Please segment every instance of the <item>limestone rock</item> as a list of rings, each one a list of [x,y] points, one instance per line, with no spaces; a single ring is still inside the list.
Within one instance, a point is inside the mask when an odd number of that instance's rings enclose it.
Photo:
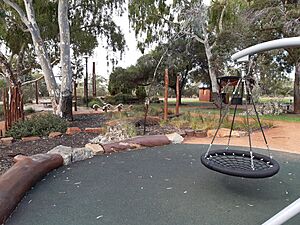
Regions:
[[[72,149],[73,148],[69,147],[66,146],[60,145],[47,152],[49,154],[57,154],[61,155],[64,161],[64,165],[69,165],[72,161]]]
[[[204,130],[196,130],[195,132],[195,136],[200,138],[207,137],[207,132]]]
[[[74,148],[72,151],[72,162],[75,162],[85,160],[93,157],[94,155],[91,149],[87,148]]]
[[[218,132],[217,137],[221,137],[221,138],[225,137],[229,137],[230,133],[230,129],[224,128],[220,128],[220,130]],[[243,132],[233,130],[231,136],[234,137],[241,137],[240,133],[243,134],[245,133]],[[207,133],[207,137],[213,137],[215,135],[216,129],[212,130],[208,130]]]
[[[185,129],[186,136],[189,137],[193,137],[195,135],[195,131],[191,129],[187,129],[186,131]]]
[[[120,125],[115,125],[117,126],[109,127],[108,126],[107,131],[105,135],[100,135],[97,137],[91,140],[90,139],[90,143],[99,144],[105,144],[122,141],[123,140],[129,139],[130,137],[127,133],[125,128],[124,128]]]
[[[4,137],[6,138],[2,138],[0,139],[0,143],[7,145],[5,144],[11,144],[13,141],[14,140],[13,137]]]
[[[85,145],[85,148],[89,149],[92,153],[94,155],[100,155],[104,154],[104,148],[101,146],[102,145],[89,143]]]
[[[176,144],[180,144],[182,143],[184,139],[180,134],[176,133],[171,133],[173,134],[166,134],[167,138],[172,142],[170,143]]]

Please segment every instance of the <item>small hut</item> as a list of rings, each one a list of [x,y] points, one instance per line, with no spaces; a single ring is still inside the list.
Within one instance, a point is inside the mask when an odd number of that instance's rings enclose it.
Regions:
[[[211,99],[211,92],[210,85],[206,83],[200,83],[199,88],[199,101],[202,102],[209,102]]]

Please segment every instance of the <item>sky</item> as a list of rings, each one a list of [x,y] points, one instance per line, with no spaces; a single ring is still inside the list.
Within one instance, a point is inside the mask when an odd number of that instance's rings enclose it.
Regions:
[[[115,17],[115,20],[116,24],[120,26],[123,33],[125,37],[127,46],[128,46],[128,50],[126,50],[122,58],[122,60],[118,60],[119,62],[117,66],[123,67],[125,68],[135,64],[136,63],[138,58],[142,56],[142,53],[136,48],[137,44],[137,43],[133,29],[130,33],[128,14],[129,13],[124,13],[122,17]],[[88,73],[91,74],[92,70],[92,62],[95,62],[96,66],[96,74],[99,75],[106,77],[104,78],[109,78],[109,75],[112,70],[112,66],[107,66],[106,54],[107,56],[106,50],[101,46],[104,45],[100,43],[98,47],[94,50],[94,54],[88,59]],[[209,5],[211,0],[204,0],[204,4],[205,4]],[[149,49],[144,52],[146,53],[152,49]]]

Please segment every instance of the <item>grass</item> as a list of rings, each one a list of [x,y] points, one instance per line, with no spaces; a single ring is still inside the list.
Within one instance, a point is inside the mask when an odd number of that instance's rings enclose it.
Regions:
[[[215,108],[213,108],[215,106],[211,103],[205,102],[199,102],[198,98],[183,98],[182,101],[183,105],[181,106],[180,107],[180,113],[191,112],[200,113],[204,115],[210,114],[213,115],[219,115],[219,109]],[[263,120],[276,121],[298,122],[300,122],[300,115],[292,114],[282,114],[280,115],[263,115],[259,117]],[[282,103],[290,103],[290,101],[294,98],[290,97],[261,97],[259,101],[259,103],[264,103],[272,101],[276,101]],[[170,98],[168,102],[168,106],[171,111],[175,110],[176,99],[172,98]],[[152,104],[151,103],[150,108],[156,108],[156,109],[160,108],[162,113],[162,111],[164,106],[163,102],[159,104]],[[243,109],[238,109],[238,113],[244,112],[243,111]],[[231,108],[229,113],[233,115],[233,109]],[[211,106],[212,108],[199,108],[204,106],[209,107]]]
[[[290,103],[291,100],[293,100],[293,97],[262,97],[260,98],[259,99],[259,103],[266,103],[272,101],[274,101],[282,103],[286,103],[286,104]]]
[[[259,117],[264,120],[277,121],[295,122],[300,122],[300,115],[294,114],[283,114],[279,115],[263,115]]]

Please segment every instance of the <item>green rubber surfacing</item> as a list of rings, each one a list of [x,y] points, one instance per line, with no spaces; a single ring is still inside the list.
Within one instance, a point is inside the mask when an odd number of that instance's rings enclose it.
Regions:
[[[121,225],[194,225],[226,225],[261,224],[300,196],[300,181],[299,177],[300,167],[300,155],[278,152],[273,152],[273,156],[280,164],[281,168],[278,174],[271,178],[263,179],[248,179],[224,175],[205,168],[200,161],[200,157],[207,149],[207,145],[171,145],[167,146],[96,157],[92,159],[67,166],[52,172],[34,187],[25,197],[6,224],[11,225],[94,225],[98,224]],[[300,214],[285,224],[292,225],[300,224]]]

